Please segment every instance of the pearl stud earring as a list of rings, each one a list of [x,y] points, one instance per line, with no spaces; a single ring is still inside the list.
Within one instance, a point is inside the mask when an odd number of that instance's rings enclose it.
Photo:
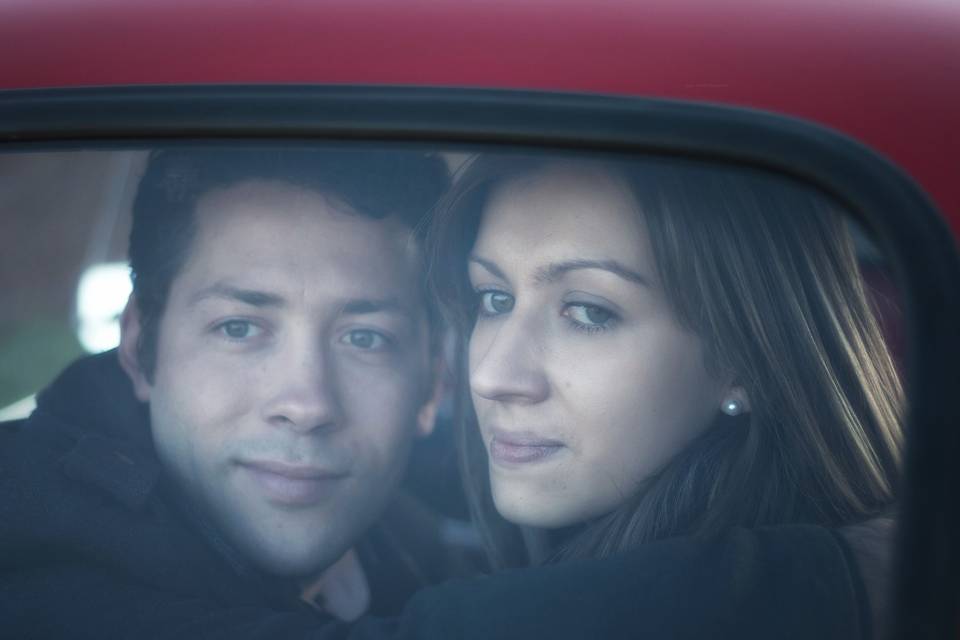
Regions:
[[[743,403],[737,399],[728,399],[723,402],[721,409],[723,413],[729,416],[737,416],[744,412]]]

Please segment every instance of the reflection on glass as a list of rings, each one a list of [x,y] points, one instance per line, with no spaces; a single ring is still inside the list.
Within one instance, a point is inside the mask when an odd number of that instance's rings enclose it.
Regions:
[[[0,409],[0,422],[15,420],[19,420],[28,417],[32,411],[36,408],[36,401],[35,396],[31,395]]]
[[[107,263],[90,266],[81,276],[77,292],[77,335],[86,352],[97,353],[117,347],[120,341],[120,316],[131,292],[130,271],[126,263]]]

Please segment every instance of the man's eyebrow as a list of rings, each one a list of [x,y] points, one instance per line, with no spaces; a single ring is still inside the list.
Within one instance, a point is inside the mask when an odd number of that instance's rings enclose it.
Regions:
[[[378,313],[385,312],[400,313],[405,315],[409,315],[410,311],[406,305],[402,304],[399,298],[394,297],[376,299],[372,298],[354,299],[348,300],[343,304],[341,312],[345,314],[357,315]]]
[[[188,301],[188,305],[192,306],[206,299],[218,298],[236,301],[256,307],[282,307],[286,304],[284,298],[278,295],[258,290],[239,287],[220,282],[202,289],[191,296]]]
[[[645,286],[650,286],[650,280],[642,274],[626,267],[616,260],[599,260],[578,259],[553,263],[537,269],[534,279],[537,284],[545,284],[554,282],[570,271],[585,269],[598,269],[610,272],[626,280]],[[489,260],[472,254],[468,261],[476,263],[501,280],[508,280],[503,272],[496,264]]]
[[[644,286],[650,287],[650,280],[642,274],[623,265],[615,260],[600,260],[578,259],[554,263],[538,269],[535,275],[535,282],[542,284],[554,282],[571,271],[586,269],[597,269],[610,272],[626,280]]]
[[[495,264],[493,262],[476,255],[469,255],[469,261],[477,264],[499,279],[506,281],[507,279],[502,270]]]

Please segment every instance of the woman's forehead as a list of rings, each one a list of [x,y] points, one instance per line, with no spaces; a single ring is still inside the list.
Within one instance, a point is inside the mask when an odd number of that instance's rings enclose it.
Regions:
[[[624,181],[617,175],[598,166],[586,164],[558,163],[533,173],[506,181],[494,188],[484,210],[474,251],[494,259],[498,256],[534,260],[615,260],[643,270],[652,266],[646,229],[637,204]]]

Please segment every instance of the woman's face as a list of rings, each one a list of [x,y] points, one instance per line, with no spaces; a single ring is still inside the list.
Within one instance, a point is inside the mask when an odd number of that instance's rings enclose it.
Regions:
[[[712,422],[730,385],[706,372],[700,339],[678,325],[662,292],[644,224],[627,187],[600,170],[558,166],[527,178],[510,182],[495,190],[487,205],[469,263],[469,277],[479,299],[479,313],[469,344],[470,388],[487,454],[494,501],[502,516],[518,524],[548,528],[565,527],[613,511],[649,477]]]

